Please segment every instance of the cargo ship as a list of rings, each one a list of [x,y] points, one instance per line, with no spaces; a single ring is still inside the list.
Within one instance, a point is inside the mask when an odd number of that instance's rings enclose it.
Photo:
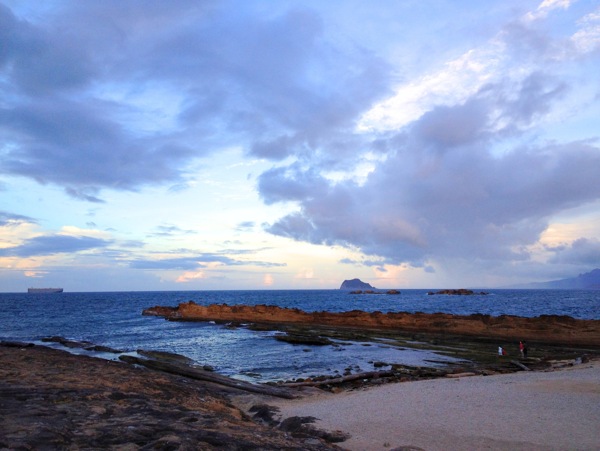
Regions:
[[[61,293],[63,292],[63,288],[28,288],[28,293]]]

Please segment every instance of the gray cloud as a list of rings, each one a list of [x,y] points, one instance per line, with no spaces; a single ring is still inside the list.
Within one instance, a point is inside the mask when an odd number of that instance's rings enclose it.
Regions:
[[[26,216],[15,214],[8,212],[4,211],[0,211],[0,227],[11,226],[20,223],[36,223],[37,221],[32,218]]]
[[[596,238],[579,238],[570,244],[550,249],[556,254],[549,260],[553,263],[579,265],[584,268],[597,268],[600,263],[600,241]]]
[[[286,266],[281,264],[257,261],[247,261],[237,260],[227,256],[219,254],[204,253],[195,256],[157,259],[140,259],[132,260],[129,264],[130,267],[135,269],[156,270],[180,270],[191,271],[206,267],[210,263],[220,263],[227,266],[251,265],[256,266],[271,267]]]
[[[66,187],[67,193],[84,200],[97,201],[96,194],[100,187],[131,190],[144,183],[172,180],[180,176],[181,172],[176,166],[191,155],[190,150],[175,144],[148,143],[132,138],[114,122],[106,119],[110,114],[104,106],[93,102],[75,103],[38,100],[34,105],[15,106],[11,109],[0,109],[0,125],[6,132],[8,138],[23,143],[4,158],[3,171],[7,173],[29,176],[43,183],[52,182]]]
[[[172,225],[161,225],[157,227],[157,232],[152,233],[153,236],[178,236],[184,234],[194,234],[198,232],[190,229],[181,229],[180,227]]]
[[[242,222],[241,222],[236,226],[235,230],[240,231],[250,231],[255,227],[255,223],[252,221],[244,221]]]
[[[222,263],[228,265],[239,264],[229,257],[209,254],[196,255],[198,256],[158,259],[138,259],[130,262],[130,267],[137,269],[164,270],[195,270],[199,268],[205,267],[207,263],[214,262]]]
[[[520,147],[495,153],[494,146],[499,138],[519,135],[563,93],[565,85],[535,72],[507,97],[508,85],[487,86],[463,104],[451,107],[441,106],[424,115],[407,130],[376,145],[388,151],[388,158],[374,170],[363,185],[347,181],[334,183],[319,176],[315,166],[305,170],[294,166],[274,169],[262,175],[258,186],[266,202],[298,201],[301,209],[266,227],[271,233],[313,243],[357,247],[366,254],[381,256],[389,263],[408,263],[419,267],[432,259],[460,257],[475,260],[526,260],[530,257],[524,247],[536,242],[552,215],[600,198],[600,184],[596,181],[600,163],[600,149],[591,142],[577,142]]]
[[[0,171],[62,186],[71,197],[90,202],[101,202],[102,189],[135,190],[144,185],[165,183],[184,187],[186,166],[193,160],[229,144],[245,144],[252,154],[276,160],[290,155],[314,153],[317,148],[331,144],[351,150],[341,132],[350,129],[366,104],[387,92],[389,68],[372,54],[349,46],[343,51],[324,38],[322,19],[309,9],[292,9],[266,18],[254,15],[237,6],[234,15],[228,3],[183,1],[168,4],[133,2],[124,7],[120,2],[109,1],[98,3],[75,3],[48,10],[38,23],[19,19],[6,6],[0,6],[1,39],[0,74],[4,79],[5,100],[0,110],[0,132],[12,145],[3,156]],[[183,100],[167,128],[159,120],[164,113],[157,111],[153,118],[136,106],[116,98],[102,98],[100,92],[124,92],[123,99],[147,94],[151,98],[156,87]]]
[[[73,253],[95,249],[104,248],[111,244],[111,241],[101,239],[92,237],[80,237],[60,235],[47,235],[32,238],[17,246],[0,249],[0,256],[9,257],[29,257],[53,255],[63,253]]]

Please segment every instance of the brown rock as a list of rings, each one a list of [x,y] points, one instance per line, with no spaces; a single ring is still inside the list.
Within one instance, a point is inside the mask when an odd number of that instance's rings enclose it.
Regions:
[[[465,316],[440,313],[433,314],[397,312],[388,313],[376,312],[371,313],[357,310],[339,313],[325,312],[304,312],[298,309],[292,309],[263,305],[256,306],[217,304],[202,306],[191,301],[163,311],[168,313],[162,316],[170,320],[193,321],[215,321],[224,322],[235,321],[243,323],[274,324],[293,324],[364,329],[389,329],[399,331],[519,340],[524,339],[547,343],[587,346],[597,346],[600,342],[600,320],[579,320],[567,316],[547,315],[531,318],[503,315],[496,317],[488,315],[476,314]],[[152,312],[162,311],[163,307],[153,307]]]
[[[38,346],[23,348],[0,346],[0,449],[132,449],[227,450],[330,450],[338,448],[315,438],[308,444],[306,439],[294,438],[279,430],[257,424],[231,404],[221,389],[210,384],[136,367],[123,363],[70,354],[66,352]]]

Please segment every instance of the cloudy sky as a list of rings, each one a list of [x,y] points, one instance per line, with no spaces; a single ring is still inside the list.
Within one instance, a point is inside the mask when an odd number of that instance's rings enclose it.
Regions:
[[[452,1],[272,0],[72,1],[0,0],[0,292],[23,291],[29,286],[62,286],[68,291],[337,288],[344,279],[357,277],[381,288],[493,287],[574,276],[600,266],[600,2],[589,0]]]

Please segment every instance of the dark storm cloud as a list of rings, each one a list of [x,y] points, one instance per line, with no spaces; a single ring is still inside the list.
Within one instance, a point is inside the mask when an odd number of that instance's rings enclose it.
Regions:
[[[4,248],[0,249],[0,256],[9,257],[29,257],[53,255],[63,253],[73,253],[95,249],[101,249],[106,247],[112,243],[109,241],[92,237],[80,237],[60,235],[49,235],[31,238],[19,246]]]
[[[245,145],[255,155],[276,160],[291,155],[312,152],[321,145],[344,141],[339,133],[351,127],[366,104],[386,93],[389,68],[371,54],[357,49],[342,51],[324,40],[322,19],[309,9],[293,9],[262,18],[240,5],[214,1],[130,2],[60,2],[44,12],[39,21],[22,19],[0,4],[0,74],[5,95],[0,111],[0,132],[11,145],[2,157],[1,171],[63,186],[69,195],[85,201],[100,202],[102,189],[137,190],[141,185],[163,183],[185,187],[185,170],[191,160],[233,143]],[[165,128],[159,120],[165,113],[152,111],[162,105],[161,96],[173,96],[179,105]],[[126,100],[137,97],[150,97],[148,110]],[[122,97],[102,96],[116,91]],[[339,145],[350,152],[352,147]]]

